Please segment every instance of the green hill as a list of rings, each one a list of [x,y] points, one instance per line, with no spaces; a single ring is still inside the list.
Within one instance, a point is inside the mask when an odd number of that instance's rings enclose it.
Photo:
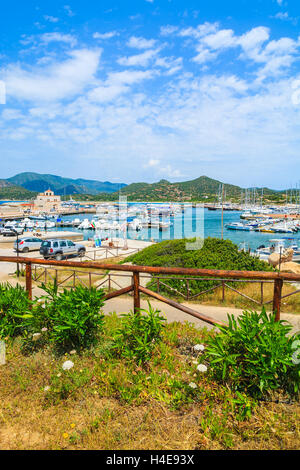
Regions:
[[[108,193],[112,193],[125,186],[123,183],[118,184],[107,182],[102,182],[94,180],[64,178],[56,175],[45,174],[41,174],[30,172],[24,172],[7,179],[7,181],[13,184],[21,186],[30,191],[43,192],[50,188],[52,190],[59,195],[84,194],[97,194],[103,192]]]
[[[83,201],[117,201],[120,195],[126,195],[129,201],[189,201],[218,202],[218,196],[222,182],[205,176],[201,176],[193,180],[181,182],[172,183],[164,179],[152,184],[143,182],[129,184],[129,185],[106,182],[100,182],[95,180],[75,179],[65,178],[55,175],[32,173],[34,172],[25,172],[17,175],[4,181],[19,188],[19,192],[16,190],[17,197],[25,197],[20,194],[24,194],[28,196],[37,192],[43,192],[49,188],[53,190],[56,194],[63,196],[73,195],[75,199]],[[226,201],[239,202],[244,202],[244,197],[245,189],[235,185],[228,184],[224,184],[224,192]],[[263,187],[264,202],[285,202],[285,191],[278,191]],[[3,192],[3,198],[7,197],[14,192],[11,188],[7,194]],[[257,200],[260,200],[261,189],[257,189]],[[21,193],[20,187],[30,192]]]
[[[35,192],[30,191],[14,184],[10,183],[6,180],[0,180],[0,200],[27,200],[31,199],[35,197],[37,193]]]
[[[133,183],[121,189],[120,193],[127,196],[129,200],[142,201],[197,201],[216,202],[218,193],[223,182],[204,176],[200,177],[191,181],[172,183],[166,180],[162,180],[156,183],[151,184],[147,183]],[[232,200],[237,202],[241,202],[241,196],[246,189],[237,186],[228,184],[224,184],[224,192],[227,201]],[[279,201],[282,197],[282,193],[264,187],[264,200]],[[114,196],[117,200],[118,195]]]

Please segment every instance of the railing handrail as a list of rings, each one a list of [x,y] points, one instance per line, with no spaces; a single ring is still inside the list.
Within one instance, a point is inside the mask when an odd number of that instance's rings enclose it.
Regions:
[[[280,312],[283,282],[286,281],[300,281],[300,275],[287,273],[275,272],[247,271],[214,270],[189,268],[140,266],[113,264],[103,264],[95,262],[82,262],[49,260],[34,258],[28,258],[16,256],[0,256],[0,262],[9,262],[22,264],[26,264],[26,288],[29,298],[32,299],[32,265],[58,266],[65,267],[82,268],[82,267],[102,270],[107,271],[123,271],[132,273],[132,284],[116,292],[107,294],[105,298],[108,299],[133,291],[134,305],[134,311],[138,312],[140,308],[140,294],[143,293],[168,304],[199,319],[216,326],[224,325],[223,323],[167,298],[140,285],[140,273],[157,274],[190,275],[200,277],[236,279],[267,280],[274,280],[273,310],[276,322],[280,320]]]
[[[48,260],[36,258],[32,258],[13,256],[0,256],[0,262],[10,262],[15,263],[44,265],[83,268],[81,267],[113,271],[125,271],[135,273],[163,274],[184,275],[190,275],[199,277],[203,276],[221,278],[249,279],[268,280],[273,280],[300,281],[300,274],[262,271],[248,271],[226,270],[199,269],[195,268],[171,267],[164,267],[142,266],[122,264],[103,264],[96,262],[86,262],[66,261]]]

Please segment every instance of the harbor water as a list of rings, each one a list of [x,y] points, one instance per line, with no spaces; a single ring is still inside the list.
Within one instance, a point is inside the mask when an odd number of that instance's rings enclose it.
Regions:
[[[222,234],[222,216],[220,210],[212,211],[206,209],[187,207],[183,213],[176,213],[174,217],[163,218],[171,223],[171,227],[166,230],[161,231],[157,228],[143,228],[139,231],[131,230],[127,230],[127,238],[148,241],[160,241],[174,239],[197,237],[203,238],[212,237],[221,238]],[[293,234],[277,234],[249,231],[236,231],[227,229],[225,224],[230,224],[234,222],[240,222],[241,211],[224,211],[223,216],[223,238],[231,240],[239,246],[244,245],[246,249],[251,248],[252,250],[261,245],[268,245],[271,239],[278,239],[288,237],[300,242],[300,232]],[[95,216],[94,214],[79,214],[75,216],[61,216],[62,221],[71,221],[75,218],[82,220],[87,219],[92,221]],[[79,232],[83,234],[85,240],[95,236],[95,230],[89,229],[83,230],[73,227],[68,227],[68,230]],[[114,238],[118,237],[123,238],[125,234],[108,230],[101,230],[101,237]],[[65,227],[59,227],[54,230],[65,230]]]

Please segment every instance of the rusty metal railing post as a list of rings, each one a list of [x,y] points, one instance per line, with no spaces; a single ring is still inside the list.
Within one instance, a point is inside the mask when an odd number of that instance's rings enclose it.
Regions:
[[[140,289],[139,291],[140,283],[140,277],[138,272],[134,272],[133,275],[133,279],[134,297],[134,312],[135,314],[139,313],[140,307]]]
[[[30,263],[26,263],[26,289],[28,296],[29,299],[32,300],[32,268],[31,261]]]
[[[226,301],[225,300],[225,284],[223,280],[222,281],[222,302]]]
[[[273,306],[273,312],[275,315],[275,319],[276,321],[280,321],[281,298],[282,292],[283,283],[283,279],[279,278],[274,281],[274,287]]]

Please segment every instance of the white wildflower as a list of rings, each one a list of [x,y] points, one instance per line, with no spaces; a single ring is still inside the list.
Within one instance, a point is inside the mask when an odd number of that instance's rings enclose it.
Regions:
[[[203,373],[207,372],[207,366],[203,364],[199,364],[197,367],[197,369],[199,372],[203,372]]]
[[[36,341],[41,337],[41,333],[34,333],[32,337],[32,340],[35,341]]]
[[[67,370],[71,369],[74,365],[74,363],[73,362],[68,360],[69,361],[65,361],[62,366],[63,370]]]
[[[46,392],[50,390],[50,386],[45,386],[44,389],[45,393]]]
[[[76,350],[75,349],[69,352],[71,353],[68,354],[72,355],[76,354]]]
[[[43,328],[42,327],[41,332],[45,332],[49,330],[47,328]]]
[[[205,348],[204,345],[200,344],[196,344],[193,349],[196,351],[204,351]]]
[[[189,387],[193,389],[197,388],[197,386],[194,382],[190,382],[189,385]]]

